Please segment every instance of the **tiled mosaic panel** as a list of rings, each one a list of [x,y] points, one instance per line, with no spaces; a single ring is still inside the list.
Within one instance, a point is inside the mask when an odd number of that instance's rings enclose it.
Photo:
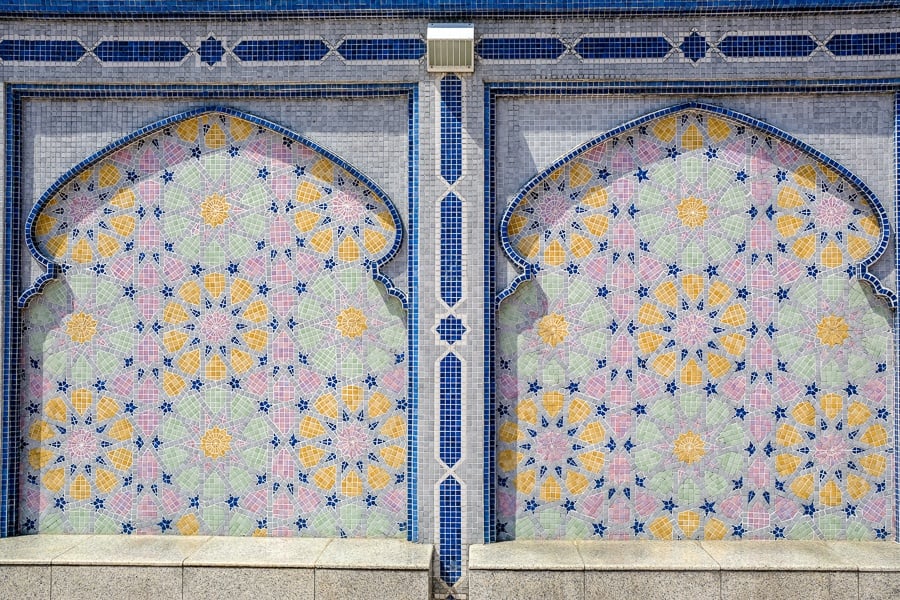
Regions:
[[[403,536],[406,528],[406,320],[402,304],[371,277],[397,248],[402,227],[390,201],[355,174],[302,142],[236,116],[211,112],[171,125],[132,142],[77,175],[49,200],[32,226],[38,250],[62,266],[62,275],[31,300],[25,314],[21,530],[49,532],[224,534],[232,535]]]
[[[780,138],[721,115],[688,109],[629,129],[576,155],[561,168],[543,175],[505,216],[504,244],[513,259],[535,274],[501,303],[498,315],[498,538],[884,538],[891,534],[891,313],[850,268],[877,252],[883,239],[880,220],[861,192],[843,176]]]

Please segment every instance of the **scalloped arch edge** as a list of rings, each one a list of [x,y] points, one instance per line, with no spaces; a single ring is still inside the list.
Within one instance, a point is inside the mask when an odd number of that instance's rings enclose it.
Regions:
[[[862,192],[878,217],[881,236],[877,249],[863,260],[852,266],[857,279],[864,281],[871,287],[874,294],[882,299],[895,311],[898,306],[898,294],[886,286],[880,279],[869,271],[869,267],[881,257],[887,248],[891,230],[887,214],[879,199],[863,181],[838,162],[788,133],[751,116],[722,107],[697,101],[690,101],[655,111],[622,124],[570,151],[547,167],[525,185],[505,209],[499,224],[499,232],[505,231],[513,214],[527,194],[554,172],[596,146],[628,130],[668,115],[689,110],[699,110],[734,120],[764,131],[810,155],[841,174]],[[539,264],[530,262],[520,255],[501,234],[501,247],[508,258],[522,270],[521,274],[494,297],[496,305],[514,293],[521,284],[533,278],[540,269]]]
[[[408,309],[407,295],[394,285],[390,277],[381,273],[379,268],[394,257],[402,245],[404,230],[399,212],[389,197],[381,188],[348,162],[315,142],[271,121],[226,106],[211,105],[188,110],[165,118],[145,126],[113,142],[75,165],[53,183],[43,194],[31,210],[26,220],[24,237],[27,248],[34,259],[45,268],[45,273],[36,278],[19,296],[17,303],[18,309],[24,309],[31,298],[41,293],[44,287],[59,276],[60,266],[41,253],[34,242],[33,235],[34,224],[50,199],[80,173],[98,163],[113,153],[140,139],[177,123],[208,114],[221,114],[241,119],[274,132],[306,146],[338,165],[368,187],[384,202],[394,222],[396,234],[392,247],[377,261],[370,261],[367,269],[374,280],[384,285],[388,293],[400,300],[404,309]]]

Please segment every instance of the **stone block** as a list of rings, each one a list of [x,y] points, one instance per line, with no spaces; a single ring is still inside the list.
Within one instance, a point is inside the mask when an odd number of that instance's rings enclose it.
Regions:
[[[53,565],[52,570],[51,598],[63,600],[143,600],[178,599],[182,597],[182,567],[111,566],[107,565],[91,566]]]
[[[430,570],[389,570],[385,569],[317,568],[315,572],[315,600],[341,600],[371,598],[382,598],[394,600],[430,600]]]
[[[223,567],[193,567],[185,566],[183,574],[184,579],[183,600],[217,600],[226,598],[230,600],[260,600],[260,598],[276,598],[280,600],[315,600],[315,578],[313,569],[283,568],[242,568],[233,566]]]
[[[644,600],[668,600],[686,598],[693,600],[720,600],[720,573],[716,571],[596,571],[587,570],[585,574],[584,596],[593,600],[620,600],[624,598]]]
[[[525,571],[521,570],[469,570],[469,600],[519,600],[528,599],[551,600],[581,600],[585,598],[584,571],[542,570]]]

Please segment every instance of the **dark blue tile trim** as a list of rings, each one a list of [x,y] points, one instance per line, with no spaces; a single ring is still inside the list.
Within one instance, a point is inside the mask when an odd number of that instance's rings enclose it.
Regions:
[[[556,60],[566,52],[566,46],[561,40],[554,38],[482,38],[476,45],[475,52],[481,59],[496,60]]]
[[[21,327],[20,312],[28,297],[56,274],[56,265],[38,253],[31,239],[31,225],[42,207],[53,194],[80,171],[131,141],[174,122],[214,110],[247,119],[306,145],[348,170],[353,168],[324,148],[278,125],[227,107],[202,107],[164,120],[137,131],[83,161],[60,178],[42,197],[29,216],[23,231],[20,214],[21,204],[19,189],[22,101],[27,98],[155,99],[178,98],[230,101],[251,98],[291,99],[314,98],[353,98],[406,97],[408,113],[408,295],[393,287],[393,283],[378,271],[378,267],[388,261],[401,247],[403,230],[398,211],[387,201],[400,233],[391,250],[372,267],[372,277],[386,285],[388,291],[399,298],[407,311],[408,335],[408,387],[407,536],[412,542],[418,539],[418,277],[418,177],[419,173],[418,106],[418,86],[414,84],[367,84],[240,86],[171,85],[167,86],[93,85],[72,86],[60,85],[8,84],[6,88],[6,151],[4,263],[3,400],[0,439],[3,451],[0,464],[0,538],[16,534],[18,480],[18,392]],[[34,283],[31,291],[20,295],[20,249],[26,232],[25,242],[32,253],[47,268],[47,272]],[[387,198],[374,183],[353,170],[360,180],[378,194]]]
[[[573,49],[584,59],[660,59],[666,57],[673,47],[666,38],[661,36],[654,37],[635,37],[605,38],[587,37],[580,40]]]
[[[900,462],[898,458],[900,454],[900,367],[895,367],[894,378],[894,400],[893,404],[894,412],[893,444],[894,452],[894,522],[895,542],[900,542],[900,486]],[[900,93],[895,93],[895,136],[896,186],[894,207],[895,213],[895,223],[900,223],[900,205]],[[900,311],[894,311],[895,359],[900,356]],[[900,244],[895,236],[895,267],[900,268]]]
[[[20,279],[21,220],[19,196],[19,154],[16,150],[19,144],[21,125],[18,116],[21,112],[21,100],[6,87],[5,148],[6,152],[5,193],[4,275],[3,282],[4,299],[3,312],[4,317],[3,374],[3,392],[2,419],[0,423],[0,498],[0,537],[15,535],[18,510],[18,436],[19,408],[18,397],[20,374],[18,364],[21,330],[21,316],[16,302],[20,289]]]
[[[423,40],[415,38],[381,39],[347,39],[337,48],[337,52],[348,61],[381,61],[404,60],[419,60],[425,55],[426,45]]]
[[[485,84],[484,147],[484,287],[483,291],[485,334],[483,369],[485,385],[483,453],[484,493],[484,540],[487,544],[496,540],[495,504],[496,500],[495,469],[495,397],[494,366],[495,324],[497,304],[520,282],[530,276],[528,261],[517,262],[526,271],[504,293],[498,294],[495,289],[495,242],[504,225],[497,226],[495,217],[496,203],[494,179],[495,131],[496,102],[498,98],[512,96],[644,95],[648,94],[689,95],[726,94],[749,95],[768,95],[790,93],[845,94],[900,91],[900,78],[886,79],[705,82],[664,81],[648,82],[510,82]],[[788,136],[794,144],[808,151],[859,186],[872,199],[876,198],[860,180],[823,154]],[[900,198],[900,94],[896,96],[897,144],[897,193]],[[896,294],[885,289],[866,272],[859,276],[875,287],[876,293],[887,297],[896,309]],[[879,249],[878,256],[886,249],[889,234],[885,209],[876,201],[871,204],[876,206],[885,235]],[[664,110],[668,112],[688,106],[700,106],[734,118],[740,113],[693,102]],[[780,137],[788,134],[740,114],[748,123]],[[900,528],[900,489],[895,489],[895,532]],[[900,450],[900,421],[895,420],[894,436],[895,456]],[[895,391],[895,415],[900,415],[900,396]],[[894,310],[895,331],[900,327],[900,311]],[[617,132],[638,125],[637,120],[612,131]],[[900,463],[895,461],[895,481],[900,481]],[[568,161],[569,157],[556,162],[548,171],[553,170]],[[900,382],[900,367],[895,372],[895,381]],[[588,143],[598,143],[614,132]],[[900,245],[896,264],[900,269]],[[579,154],[587,148],[583,147],[570,154]],[[900,201],[895,208],[900,219]],[[653,119],[661,115],[654,113]]]
[[[853,56],[894,55],[900,54],[900,32],[886,32],[884,33],[844,34],[834,35],[826,44],[827,49],[835,55],[840,57]]]
[[[77,40],[60,40],[54,41],[36,40],[7,39],[0,42],[0,59],[7,61],[31,61],[54,62],[76,62],[85,54],[86,50]]]
[[[409,294],[407,305],[408,355],[408,396],[409,408],[408,412],[407,485],[407,540],[412,541],[419,541],[418,505],[418,484],[419,450],[418,429],[419,401],[418,389],[419,373],[419,299],[418,292],[419,270],[419,171],[419,93],[417,84],[410,84],[404,88],[408,98],[407,112],[408,116],[408,184],[407,188],[408,204],[408,224],[407,273]]]
[[[462,172],[462,81],[455,75],[444,76],[441,81],[440,104],[440,120],[441,124],[440,137],[441,152],[440,153],[441,175],[448,183],[453,184],[458,180]]]
[[[455,306],[460,300],[462,296],[462,202],[454,193],[449,193],[441,202],[440,270],[441,274],[440,287],[441,298],[450,307]]]
[[[778,35],[742,36],[730,35],[717,44],[717,48],[726,56],[732,58],[749,58],[764,57],[768,58],[787,57],[807,57],[819,46],[813,37],[806,35]]]
[[[191,51],[186,45],[179,41],[161,41],[149,40],[147,41],[104,41],[94,48],[93,53],[102,62],[180,62]]]
[[[246,40],[239,43],[232,51],[235,56],[244,62],[257,61],[319,61],[329,52],[328,46],[320,40],[312,39],[294,39],[292,40]]]
[[[491,2],[480,0],[446,0],[436,3],[426,0],[313,0],[299,3],[294,0],[271,0],[261,3],[256,0],[159,0],[152,2],[141,0],[73,0],[69,2],[54,0],[1,0],[0,15],[9,15],[35,17],[104,16],[146,18],[183,18],[193,16],[209,16],[239,18],[265,18],[296,15],[339,15],[353,11],[355,16],[377,15],[402,16],[514,14],[518,13],[543,14],[573,13],[578,14],[711,14],[736,11],[775,12],[803,10],[832,11],[836,10],[893,9],[900,7],[897,0],[586,0],[495,0]]]
[[[462,568],[462,544],[461,525],[462,521],[461,500],[462,493],[460,483],[451,475],[439,484],[439,528],[440,540],[438,545],[440,569],[440,576],[443,581],[451,586],[457,582],[461,576]]]
[[[462,399],[462,367],[461,362],[455,354],[451,353],[440,360],[440,372],[439,381],[440,399],[439,422],[439,457],[448,468],[453,468],[459,461],[461,457]]]
[[[484,543],[496,542],[495,504],[496,500],[495,487],[495,387],[494,373],[495,345],[495,246],[496,242],[495,215],[494,173],[493,169],[495,149],[495,99],[500,95],[492,84],[486,84],[484,94],[484,208],[483,230],[484,250],[483,272],[484,290],[483,304],[484,334],[484,350],[483,367],[484,377],[483,434],[482,447],[483,490],[482,499],[483,505]]]

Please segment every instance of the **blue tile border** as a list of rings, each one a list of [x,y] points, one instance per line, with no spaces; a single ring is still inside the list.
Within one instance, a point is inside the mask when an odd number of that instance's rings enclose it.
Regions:
[[[77,173],[124,145],[175,122],[213,111],[241,117],[304,144],[357,175],[361,181],[386,199],[386,195],[371,181],[326,149],[274,123],[224,106],[206,106],[172,116],[142,128],[99,151],[72,168],[48,189],[34,207],[22,228],[18,175],[20,171],[20,137],[23,101],[30,98],[153,99],[182,98],[223,101],[253,98],[276,98],[281,99],[406,97],[408,114],[408,235],[407,240],[408,290],[405,295],[378,269],[398,252],[402,243],[402,226],[391,250],[370,267],[372,277],[386,286],[389,293],[399,298],[407,312],[408,334],[408,393],[407,538],[416,542],[418,535],[418,436],[418,175],[419,171],[418,108],[418,87],[413,84],[382,84],[239,86],[134,86],[6,84],[6,199],[4,249],[4,269],[3,393],[0,474],[0,537],[15,536],[18,492],[18,435],[14,424],[18,422],[18,360],[21,337],[21,311],[28,299],[57,274],[58,266],[38,252],[31,237],[31,227],[46,202]],[[47,270],[20,296],[19,263],[23,237],[28,249]],[[390,212],[397,223],[401,222],[399,211],[387,200]]]
[[[709,35],[695,31],[673,44],[666,36],[581,37],[572,49],[572,53],[584,60],[664,60],[672,58],[672,50],[677,48],[683,57],[695,63],[715,49],[726,59],[752,59],[803,58],[811,56],[821,45],[813,34],[728,34],[717,42],[710,41]],[[201,63],[211,66],[222,61],[229,50],[220,40],[211,35],[194,50],[180,40],[107,40],[88,50],[77,40],[8,39],[0,41],[0,60],[14,62],[41,62],[58,63],[75,62],[91,53],[102,63],[180,63],[188,54],[197,53]],[[318,38],[256,39],[244,40],[231,47],[230,52],[242,62],[317,62],[326,58],[331,50],[329,44]],[[555,37],[483,37],[476,44],[476,52],[481,60],[518,62],[560,60],[568,51],[567,42]],[[342,40],[334,52],[348,62],[376,62],[419,61],[425,56],[426,44],[420,37],[403,38],[354,38]],[[824,38],[825,55],[835,59],[869,57],[889,59],[900,54],[900,31],[838,33]]]
[[[178,0],[159,0],[152,2],[137,0],[75,0],[63,3],[56,0],[1,0],[0,15],[40,17],[93,16],[148,18],[180,18],[211,15],[245,19],[300,15],[309,16],[321,15],[326,16],[354,11],[355,16],[380,15],[398,16],[465,15],[482,15],[528,13],[541,15],[564,14],[632,14],[643,15],[666,14],[713,14],[738,11],[773,13],[798,10],[821,11],[879,9],[886,10],[900,7],[898,0],[590,0],[497,0],[488,3],[481,0],[449,0],[436,4],[427,0],[316,0],[299,4],[293,0],[268,0],[263,8],[255,0],[195,0],[189,3]]]
[[[483,436],[484,476],[484,542],[489,543],[496,541],[495,505],[496,499],[495,464],[495,413],[494,350],[496,311],[499,302],[513,292],[518,285],[532,276],[535,267],[519,256],[501,239],[504,249],[523,272],[507,289],[498,294],[494,288],[495,243],[516,203],[549,173],[585,150],[620,132],[653,118],[690,107],[697,107],[743,121],[797,146],[840,173],[863,191],[878,214],[883,233],[878,251],[858,265],[857,276],[871,284],[877,294],[887,298],[894,310],[896,352],[900,357],[900,313],[897,309],[897,295],[865,270],[887,249],[890,233],[886,210],[862,181],[833,160],[782,131],[743,114],[698,102],[683,103],[645,116],[620,126],[566,155],[529,182],[508,208],[501,223],[495,223],[496,196],[494,188],[495,118],[497,99],[510,96],[657,95],[689,95],[712,94],[771,95],[782,93],[809,93],[845,95],[857,93],[888,92],[895,93],[897,195],[894,208],[900,220],[900,92],[900,78],[887,79],[815,80],[706,82],[670,81],[633,82],[518,82],[486,83],[484,94],[484,249],[484,306],[485,340],[483,360],[485,391]],[[900,451],[900,393],[895,388],[894,411],[894,457]],[[900,489],[895,485],[894,521],[896,532],[900,526]],[[900,481],[900,463],[894,460],[894,482]],[[900,383],[900,366],[895,366],[895,382]],[[900,271],[900,246],[895,260]]]
[[[894,396],[893,400],[894,416],[893,442],[894,492],[894,518],[893,522],[896,542],[900,542],[900,417],[900,375],[900,367],[895,367],[894,378]],[[895,125],[895,145],[896,181],[895,202],[894,206],[896,223],[900,224],[900,93],[895,93],[894,101],[895,113],[894,117]],[[896,344],[895,361],[900,355],[900,311],[894,311],[894,332]],[[895,266],[900,274],[900,246],[895,236]]]

